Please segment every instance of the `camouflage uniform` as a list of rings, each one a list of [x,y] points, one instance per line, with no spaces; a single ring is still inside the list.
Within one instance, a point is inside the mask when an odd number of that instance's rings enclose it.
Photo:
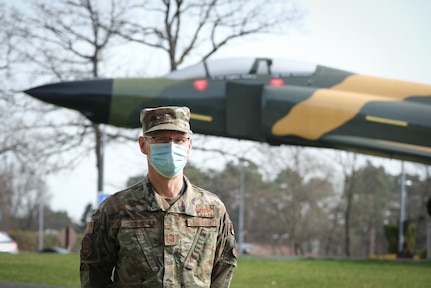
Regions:
[[[224,205],[217,196],[192,184],[185,178],[186,189],[181,197],[171,206],[153,190],[147,176],[144,181],[117,193],[106,199],[95,213],[87,227],[85,235],[82,241],[80,275],[81,273],[81,287],[221,287],[229,287],[233,270],[236,265],[236,246],[232,224]]]

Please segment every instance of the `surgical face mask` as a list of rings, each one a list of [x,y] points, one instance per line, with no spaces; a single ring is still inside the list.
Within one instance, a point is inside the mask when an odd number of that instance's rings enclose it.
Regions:
[[[168,178],[172,178],[179,174],[185,166],[187,162],[187,146],[175,144],[171,142],[165,143],[150,144],[150,162],[154,169],[163,176]]]

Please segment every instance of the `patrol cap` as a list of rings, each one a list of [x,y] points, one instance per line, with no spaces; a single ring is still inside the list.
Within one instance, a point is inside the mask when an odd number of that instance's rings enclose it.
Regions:
[[[165,106],[167,107],[148,108],[144,108],[141,112],[140,117],[140,121],[143,128],[143,134],[148,133],[153,131],[162,130],[169,130],[178,131],[186,133],[192,134],[190,127],[190,109],[187,107]]]

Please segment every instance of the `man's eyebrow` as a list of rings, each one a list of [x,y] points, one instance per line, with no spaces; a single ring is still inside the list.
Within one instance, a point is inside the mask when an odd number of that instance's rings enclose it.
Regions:
[[[174,131],[172,132],[168,132],[150,133],[146,134],[146,136],[151,136],[162,137],[166,136],[167,137],[171,137],[173,136],[178,137],[184,136],[184,137],[189,135],[190,134],[179,132]]]

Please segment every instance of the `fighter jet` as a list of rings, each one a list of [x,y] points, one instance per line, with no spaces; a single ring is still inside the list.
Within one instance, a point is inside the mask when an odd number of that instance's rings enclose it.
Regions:
[[[285,59],[255,58],[236,58],[204,61],[157,78],[131,78],[97,79],[53,83],[29,89],[24,92],[45,102],[77,110],[95,123],[104,123],[119,127],[133,128],[140,127],[139,115],[142,108],[173,105],[189,106],[192,112],[191,125],[194,133],[266,142],[273,145],[287,144],[340,149],[391,158],[431,164],[431,85],[389,79],[352,73],[324,66]]]

